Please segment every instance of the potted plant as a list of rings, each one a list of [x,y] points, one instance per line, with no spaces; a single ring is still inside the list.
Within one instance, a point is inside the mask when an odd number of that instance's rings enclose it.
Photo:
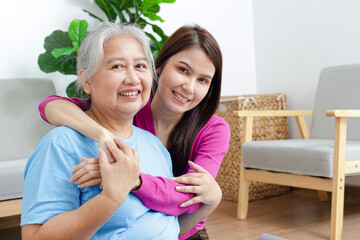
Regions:
[[[177,0],[94,0],[95,4],[104,12],[108,21],[113,22],[138,24],[143,29],[147,26],[151,26],[152,32],[144,31],[151,40],[151,48],[155,59],[163,44],[168,37],[159,26],[153,23],[155,21],[164,21],[161,17],[157,15],[160,10],[160,3],[173,3]],[[46,73],[56,72],[57,71],[63,74],[70,75],[76,75],[76,59],[77,51],[87,31],[88,23],[84,20],[75,19],[70,24],[68,31],[56,30],[50,35],[46,37],[44,43],[45,53],[40,54],[38,60],[38,64],[41,70]],[[75,91],[75,80],[67,87],[66,92],[69,97],[80,97],[83,96]],[[88,10],[82,9],[92,17],[102,22],[105,21]]]

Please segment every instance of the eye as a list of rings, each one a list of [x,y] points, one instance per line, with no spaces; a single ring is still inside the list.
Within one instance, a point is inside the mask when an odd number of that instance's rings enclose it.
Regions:
[[[184,73],[188,73],[187,69],[186,69],[183,67],[179,67],[179,71],[180,71]]]
[[[112,66],[112,69],[120,69],[124,67],[125,66],[118,64],[116,64]]]
[[[202,83],[205,83],[206,84],[210,82],[207,78],[201,78],[197,79]]]
[[[142,63],[140,64],[138,64],[134,67],[141,69],[147,69],[148,68],[146,64]]]

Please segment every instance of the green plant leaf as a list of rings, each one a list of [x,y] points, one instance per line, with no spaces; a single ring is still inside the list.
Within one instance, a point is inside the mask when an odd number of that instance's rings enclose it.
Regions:
[[[74,81],[72,82],[67,86],[66,91],[67,95],[69,98],[74,97],[79,97],[77,96],[78,94],[76,90],[76,86],[75,82],[77,81]]]
[[[111,6],[116,14],[119,18],[120,23],[124,23],[125,22],[125,18],[123,14],[122,15],[122,10],[118,9],[112,2],[111,5]]]
[[[105,14],[110,22],[115,22],[117,14],[116,16],[116,14],[113,10],[110,4],[112,2],[109,0],[94,0],[94,1],[97,5]]]
[[[60,30],[56,30],[50,35],[45,38],[44,45],[45,50],[49,51],[50,50],[57,48],[72,47],[72,42],[69,36],[68,32],[64,32]]]
[[[69,34],[71,41],[72,39],[72,44],[76,50],[78,49],[83,39],[86,34],[88,26],[88,23],[84,20],[75,19],[70,23],[69,30]]]
[[[162,47],[162,46],[159,42],[153,35],[153,34],[146,32],[145,31],[146,35],[151,39],[150,45],[151,43],[151,47],[156,47],[157,49]]]
[[[67,86],[66,90],[67,96],[71,98],[72,97],[83,98],[87,95],[86,94],[83,90],[79,91],[81,92],[77,91],[76,84],[77,80],[76,80],[72,82]]]
[[[162,42],[165,42],[168,38],[168,36],[164,33],[162,29],[156,25],[152,24],[151,23],[152,27],[152,30],[160,36],[162,40]]]
[[[146,11],[150,12],[157,13],[160,11],[160,7],[159,4],[155,4],[148,9]]]
[[[128,14],[129,18],[129,23],[133,23],[137,24],[137,20],[136,22],[135,19],[136,21],[135,14],[131,13],[129,9],[125,9],[125,12]]]
[[[56,59],[51,53],[51,51],[47,51],[44,53],[39,55],[38,62],[39,67],[43,72],[48,73],[58,71],[63,74],[68,75],[72,75],[70,74],[76,75],[76,54],[74,53],[70,54],[72,55],[62,56]]]
[[[133,1],[134,0],[110,0],[113,5],[116,6],[116,7],[119,11],[130,8],[134,8]],[[140,0],[136,0],[138,1]]]
[[[152,12],[146,12],[148,11],[144,12],[143,11],[143,15],[153,21],[155,21],[159,20],[160,22],[164,22],[164,20],[159,16]]]
[[[157,5],[161,3],[173,3],[177,0],[144,0],[140,6],[139,7],[142,12],[149,10],[152,6]]]
[[[72,54],[73,51],[75,51],[74,47],[68,47],[64,48],[60,48],[54,49],[51,51],[51,55],[52,54],[54,58],[59,58],[59,57],[68,55]]]
[[[90,16],[100,21],[100,22],[104,22],[104,20],[90,12],[84,9],[82,9],[83,11],[89,14],[89,16]]]

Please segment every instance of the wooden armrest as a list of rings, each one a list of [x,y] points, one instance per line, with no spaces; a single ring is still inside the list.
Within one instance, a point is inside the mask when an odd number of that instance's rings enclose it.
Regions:
[[[22,203],[22,199],[14,199],[10,200],[0,201],[0,218],[8,217],[13,216],[21,215]]]
[[[263,110],[253,111],[249,111],[243,110],[245,111],[233,111],[233,113],[241,117],[265,117],[284,116],[308,116],[313,114],[313,111],[311,110]]]
[[[331,117],[360,117],[360,110],[330,110],[326,111],[326,116]]]

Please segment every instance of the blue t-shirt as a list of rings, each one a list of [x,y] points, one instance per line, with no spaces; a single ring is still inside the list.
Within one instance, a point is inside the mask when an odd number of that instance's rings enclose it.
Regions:
[[[42,139],[28,160],[24,171],[24,189],[21,225],[34,224],[43,224],[49,219],[64,212],[74,210],[101,192],[99,185],[81,189],[74,183],[68,182],[72,175],[70,170],[81,162],[81,157],[93,158],[98,157],[98,144],[91,139],[82,135],[68,127],[58,127],[53,130]],[[130,193],[123,204],[119,208],[108,222],[103,225],[91,239],[178,239],[179,227],[177,217],[154,211],[146,207],[134,194]],[[168,178],[172,177],[172,165],[170,155],[160,141],[155,136],[148,132],[133,126],[132,136],[128,139],[122,139],[131,147],[137,150],[139,154],[139,161],[141,165],[141,172],[149,174]]]

